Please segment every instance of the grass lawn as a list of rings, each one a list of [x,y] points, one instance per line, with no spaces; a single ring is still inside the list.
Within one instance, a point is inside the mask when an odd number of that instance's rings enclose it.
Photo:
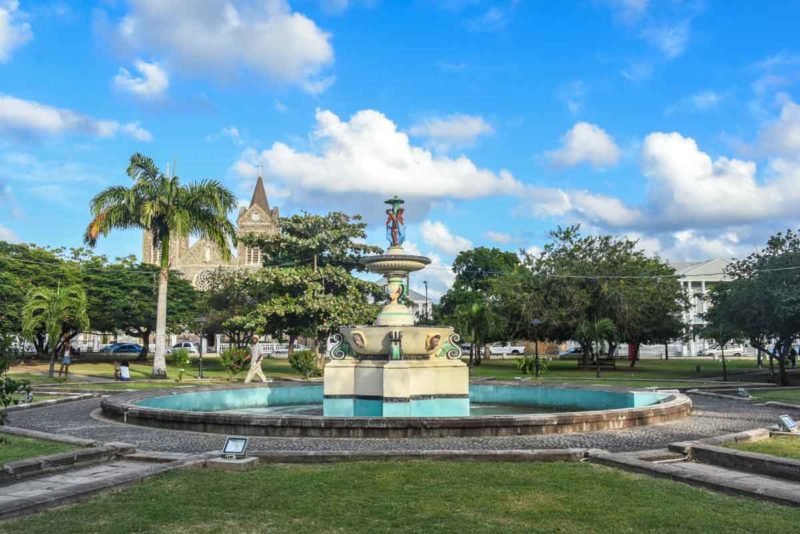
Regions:
[[[800,389],[785,389],[779,390],[756,390],[751,393],[755,399],[762,401],[775,401],[800,404]]]
[[[641,385],[658,385],[662,382],[672,380],[695,380],[700,382],[722,376],[722,365],[720,360],[688,358],[666,360],[650,359],[639,360],[634,368],[629,367],[627,360],[619,360],[615,370],[601,369],[601,379],[648,379],[653,383]],[[548,363],[548,368],[544,379],[566,381],[573,379],[594,379],[596,373],[594,369],[587,371],[578,368],[575,360],[554,360]],[[471,376],[475,378],[492,376],[499,379],[511,379],[522,374],[517,369],[517,360],[498,360],[485,361],[479,366],[473,368]],[[755,359],[731,359],[727,363],[730,378],[735,382],[737,374],[757,370]],[[699,364],[701,371],[695,370]]]
[[[115,493],[101,495],[91,501],[0,525],[0,530],[25,533],[118,532],[415,532],[699,532],[791,532],[800,521],[799,509],[708,492],[675,482],[653,479],[585,463],[496,463],[372,462],[322,465],[265,466],[245,473],[223,473],[200,469],[169,473]]]
[[[742,451],[760,453],[789,458],[800,459],[800,437],[777,436],[763,440],[748,442],[726,444],[727,447]]]
[[[0,434],[0,465],[17,460],[58,453],[74,450],[74,446],[57,442],[28,438],[5,434]]]

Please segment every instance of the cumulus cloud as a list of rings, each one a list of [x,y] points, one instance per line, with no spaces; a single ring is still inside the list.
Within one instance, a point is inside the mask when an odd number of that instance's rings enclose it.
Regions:
[[[439,250],[443,253],[449,256],[456,256],[459,252],[470,249],[474,246],[471,241],[463,237],[453,234],[445,224],[439,221],[424,220],[420,226],[420,231],[423,240],[426,244]]]
[[[3,241],[11,243],[15,243],[19,241],[18,237],[16,235],[12,230],[7,227],[0,225],[0,241]]]
[[[0,94],[0,133],[6,132],[15,135],[38,137],[55,136],[68,133],[79,133],[103,138],[114,137],[120,130],[138,140],[152,140],[152,136],[137,123],[129,123],[122,125],[118,122],[111,120],[97,119],[66,109],[57,108],[36,102]]]
[[[445,117],[430,117],[411,126],[408,131],[412,136],[425,138],[427,145],[441,151],[446,151],[452,148],[464,148],[472,146],[480,136],[494,133],[493,127],[480,116],[464,114],[453,114]]]
[[[372,110],[359,111],[346,122],[330,111],[318,110],[316,114],[316,125],[311,135],[315,150],[302,151],[278,141],[264,151],[245,150],[233,167],[233,171],[241,176],[248,177],[255,175],[258,165],[263,165],[266,173],[291,188],[311,192],[334,193],[367,193],[385,195],[400,195],[432,199],[449,198],[475,198],[499,194],[516,194],[525,188],[506,170],[495,172],[480,168],[464,156],[453,158],[436,156],[426,149],[412,145],[407,135],[397,129],[397,125],[380,112]]]
[[[139,72],[139,76],[133,76],[125,67],[120,67],[118,74],[114,77],[114,85],[118,90],[132,94],[135,96],[146,99],[151,99],[163,96],[169,85],[169,77],[166,71],[161,67],[159,63],[154,61],[149,63],[138,58],[134,63],[135,69]]]
[[[206,136],[206,141],[210,142],[215,141],[221,138],[227,138],[231,140],[235,144],[239,145],[243,144],[243,142],[240,130],[234,126],[229,126],[227,127],[223,127],[219,132],[212,134]]]
[[[561,147],[556,150],[547,153],[547,157],[553,164],[563,167],[570,167],[585,163],[597,168],[606,167],[616,164],[621,156],[621,152],[611,136],[597,125],[585,122],[578,122],[567,132],[561,137]]]
[[[202,9],[198,9],[196,0],[129,0],[129,10],[122,19],[116,22],[111,32],[118,45],[134,52],[145,52],[167,58],[170,65],[197,74],[211,73],[217,77],[228,75],[244,68],[278,82],[306,84],[306,90],[317,92],[326,86],[317,79],[323,69],[332,63],[334,54],[330,41],[331,37],[306,16],[292,10],[286,0],[267,0],[260,2],[245,0],[204,0]]]
[[[691,32],[691,19],[685,19],[672,24],[656,25],[649,26],[642,31],[642,37],[649,43],[657,48],[669,59],[673,59],[684,53],[688,44]]]
[[[515,240],[512,235],[507,233],[492,231],[485,231],[486,238],[493,242],[500,244],[508,244]]]
[[[18,0],[0,0],[0,63],[4,63],[9,61],[14,51],[34,38],[31,30],[30,25],[26,20],[25,14],[19,10],[19,4]]]
[[[769,122],[760,130],[758,142],[759,147],[762,152],[797,158],[800,153],[800,105],[791,101],[784,103],[779,117]]]

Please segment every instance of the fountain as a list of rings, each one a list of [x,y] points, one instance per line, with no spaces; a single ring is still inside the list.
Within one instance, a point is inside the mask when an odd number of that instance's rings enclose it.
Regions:
[[[343,327],[334,338],[336,342],[331,354],[332,360],[325,366],[323,412],[325,416],[436,417],[469,415],[469,370],[462,361],[458,336],[451,327],[416,326],[412,310],[403,302],[408,290],[406,283],[409,273],[421,270],[431,262],[427,257],[407,254],[402,246],[405,240],[404,201],[396,196],[388,200],[386,231],[390,246],[386,254],[364,257],[361,261],[367,270],[383,275],[386,279],[387,301],[378,315],[374,325]]]

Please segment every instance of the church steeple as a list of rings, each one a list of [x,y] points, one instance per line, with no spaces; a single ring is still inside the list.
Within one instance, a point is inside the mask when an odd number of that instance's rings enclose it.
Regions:
[[[271,212],[268,201],[264,185],[261,171],[261,167],[259,167],[259,174],[249,207],[256,205],[263,209],[268,214]]]

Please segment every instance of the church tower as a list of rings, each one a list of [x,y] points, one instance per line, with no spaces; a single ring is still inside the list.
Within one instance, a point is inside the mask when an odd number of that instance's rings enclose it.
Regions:
[[[263,264],[260,252],[257,248],[247,246],[241,241],[242,237],[249,235],[261,236],[277,233],[279,226],[279,208],[270,208],[261,174],[259,171],[259,176],[248,208],[241,208],[237,221],[237,236],[239,240],[237,251],[237,264],[242,267],[259,267]]]

